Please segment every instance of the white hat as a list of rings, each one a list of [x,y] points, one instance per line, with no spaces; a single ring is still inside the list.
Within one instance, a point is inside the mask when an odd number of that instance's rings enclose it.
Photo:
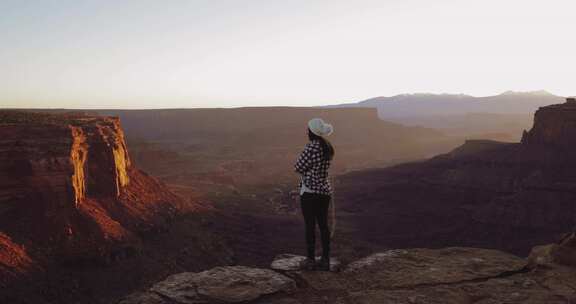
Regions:
[[[312,133],[316,134],[315,135],[323,137],[331,135],[333,132],[333,127],[331,124],[325,123],[322,119],[318,118],[313,118],[315,119],[311,119],[308,123],[308,127]]]

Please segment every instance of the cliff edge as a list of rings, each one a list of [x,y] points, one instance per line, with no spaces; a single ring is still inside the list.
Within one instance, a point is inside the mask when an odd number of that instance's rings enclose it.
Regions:
[[[452,247],[440,249],[414,249],[390,250],[374,254],[348,264],[339,272],[306,271],[290,266],[303,257],[283,255],[276,258],[269,269],[238,266],[218,267],[198,273],[189,272],[172,275],[144,291],[135,293],[121,300],[118,304],[160,304],[179,303],[183,304],[204,303],[296,304],[317,303],[341,303],[374,304],[387,303],[412,304],[533,303],[563,304],[572,303],[576,300],[576,293],[573,286],[576,282],[576,264],[572,258],[569,263],[558,258],[558,252],[574,256],[574,235],[558,244],[536,247],[528,260],[495,250],[472,248]]]
[[[525,131],[522,137],[522,143],[526,145],[539,145],[568,150],[572,149],[576,143],[576,98],[567,98],[565,103],[542,107],[536,111],[533,128],[527,132]]]

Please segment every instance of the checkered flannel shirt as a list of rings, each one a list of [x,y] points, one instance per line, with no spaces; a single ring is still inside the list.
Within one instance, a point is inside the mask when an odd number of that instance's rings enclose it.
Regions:
[[[330,166],[330,160],[324,159],[324,153],[322,149],[320,141],[316,140],[313,140],[306,145],[303,151],[298,158],[295,165],[295,171],[301,174],[302,178],[299,187],[301,187],[303,182],[305,186],[314,193],[327,195],[331,195],[332,191],[328,176],[328,170]]]

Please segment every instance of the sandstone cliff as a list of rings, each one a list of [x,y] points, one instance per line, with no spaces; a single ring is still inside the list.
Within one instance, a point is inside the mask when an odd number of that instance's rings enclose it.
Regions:
[[[572,150],[576,141],[576,98],[567,98],[566,103],[562,104],[552,105],[540,108],[535,115],[534,126],[530,131],[523,134],[522,143],[528,145],[545,145],[557,149],[561,149]]]
[[[112,117],[99,117],[76,114],[57,115],[10,111],[0,111],[0,284],[34,264],[40,267],[50,262],[74,264],[82,263],[105,262],[136,252],[140,241],[139,235],[148,231],[162,229],[179,208],[183,208],[182,201],[159,182],[133,166],[129,157],[119,119]]]

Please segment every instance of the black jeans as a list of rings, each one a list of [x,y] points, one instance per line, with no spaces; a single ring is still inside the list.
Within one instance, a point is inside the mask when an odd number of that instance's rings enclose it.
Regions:
[[[300,197],[301,201],[301,207],[305,222],[306,230],[305,235],[307,246],[307,257],[315,259],[315,243],[316,237],[315,228],[317,222],[318,224],[322,242],[322,258],[330,258],[330,231],[328,225],[328,213],[331,197],[327,195],[312,193],[305,193]]]

